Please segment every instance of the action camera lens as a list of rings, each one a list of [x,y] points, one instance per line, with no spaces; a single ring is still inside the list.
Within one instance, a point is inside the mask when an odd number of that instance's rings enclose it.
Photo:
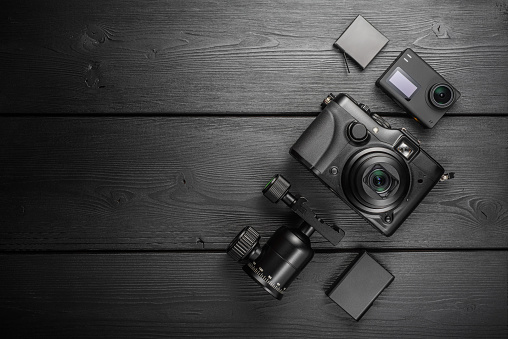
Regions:
[[[370,173],[368,181],[370,186],[377,192],[382,193],[386,191],[390,188],[391,181],[390,176],[381,169],[376,169]]]
[[[449,106],[453,103],[453,97],[454,99],[453,91],[448,85],[442,84],[438,84],[433,86],[430,92],[430,96],[432,103],[436,106],[440,108],[445,108]]]

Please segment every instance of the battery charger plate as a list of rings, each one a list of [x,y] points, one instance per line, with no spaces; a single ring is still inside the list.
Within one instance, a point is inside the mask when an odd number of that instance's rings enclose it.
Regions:
[[[385,269],[366,252],[363,252],[357,259],[338,280],[327,294],[329,297],[357,321],[363,316],[378,296],[393,280],[394,276]]]
[[[336,41],[334,45],[353,59],[364,69],[374,58],[388,42],[389,40],[365,19],[359,14],[355,19]]]

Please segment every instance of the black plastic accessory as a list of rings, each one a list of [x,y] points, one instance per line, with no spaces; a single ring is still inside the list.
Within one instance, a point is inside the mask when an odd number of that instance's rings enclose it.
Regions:
[[[352,265],[346,270],[328,292],[327,295],[353,318],[358,321],[362,317],[378,296],[394,279],[393,275],[385,269],[366,252],[363,252],[363,254],[359,255]]]
[[[364,69],[389,41],[386,37],[375,28],[364,18],[359,14],[355,19],[335,42],[334,45],[344,53],[348,55],[360,65]]]
[[[280,300],[291,283],[312,259],[314,252],[311,246],[310,237],[316,230],[336,247],[344,235],[344,231],[335,226],[329,226],[312,211],[307,205],[307,200],[303,197],[289,193],[290,184],[282,175],[275,175],[263,189],[263,193],[271,202],[276,203],[282,201],[304,220],[297,228],[280,227],[270,238],[262,248],[259,243],[260,236],[252,227],[247,226],[234,238],[227,248],[228,255],[237,261],[244,264],[243,269],[249,276],[274,297]]]

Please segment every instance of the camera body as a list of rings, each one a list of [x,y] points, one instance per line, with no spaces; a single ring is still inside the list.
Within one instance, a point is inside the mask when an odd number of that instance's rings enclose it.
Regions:
[[[336,97],[328,97],[327,105],[303,133],[290,150],[290,154],[306,167],[332,191],[368,222],[386,236],[390,236],[403,222],[440,179],[444,172],[443,168],[421,148],[418,141],[404,129],[391,129],[390,125],[376,114],[371,114],[367,106],[358,103],[347,94],[340,94]]]
[[[458,100],[461,95],[459,91],[457,90],[412,50],[408,48],[402,52],[375,83],[379,87],[418,122],[427,128],[432,128],[453,104]]]

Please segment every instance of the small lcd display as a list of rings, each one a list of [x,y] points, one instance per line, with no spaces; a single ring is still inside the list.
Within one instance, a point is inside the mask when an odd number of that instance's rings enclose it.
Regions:
[[[412,79],[401,69],[397,68],[393,74],[392,74],[388,80],[394,86],[408,99],[413,95],[418,88],[417,83]]]

